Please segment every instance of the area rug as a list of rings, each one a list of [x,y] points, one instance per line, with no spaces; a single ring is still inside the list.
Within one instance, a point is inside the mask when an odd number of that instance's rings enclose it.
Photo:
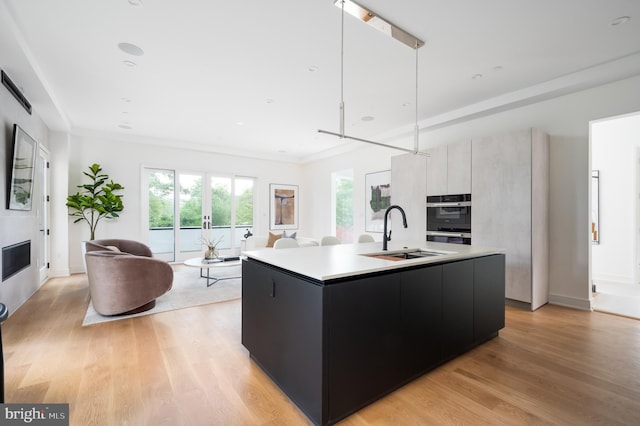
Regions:
[[[136,314],[119,316],[102,316],[95,311],[90,302],[82,324],[84,326],[123,319],[147,315],[195,306],[232,300],[241,298],[241,266],[236,266],[212,269],[210,275],[221,278],[239,277],[221,280],[210,286],[206,287],[206,278],[200,278],[200,269],[178,265],[174,265],[174,281],[170,291],[156,299],[156,306],[151,310]]]

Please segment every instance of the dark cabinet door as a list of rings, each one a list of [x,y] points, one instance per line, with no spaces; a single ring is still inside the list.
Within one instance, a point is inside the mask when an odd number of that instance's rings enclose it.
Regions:
[[[267,365],[271,365],[275,363],[271,358],[275,356],[272,349],[277,338],[275,334],[277,330],[274,324],[277,308],[277,302],[271,295],[273,284],[270,270],[251,262],[242,261],[242,343],[249,351],[252,357]]]
[[[399,344],[400,273],[397,273],[333,284],[326,287],[328,308],[327,317],[329,328],[329,407],[330,419],[334,421],[342,417],[385,394],[399,382],[397,353]]]
[[[253,261],[243,261],[242,342],[251,355],[271,376],[285,392],[306,414],[315,419],[322,419],[323,350],[322,287],[313,283]]]
[[[474,339],[477,341],[482,341],[494,336],[496,332],[505,327],[505,255],[494,255],[475,259],[474,264]]]
[[[441,361],[442,355],[441,325],[442,309],[442,266],[438,265],[404,272],[401,275],[401,327],[399,331],[403,337],[401,348],[401,361],[399,365],[402,382],[413,378],[437,365]]]
[[[474,275],[473,271],[474,267],[473,259],[445,264],[443,266],[442,293],[442,308],[443,358],[448,359],[463,352],[472,346],[474,339],[474,297]]]

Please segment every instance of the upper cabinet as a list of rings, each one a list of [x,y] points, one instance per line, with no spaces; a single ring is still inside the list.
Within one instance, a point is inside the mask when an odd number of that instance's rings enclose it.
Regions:
[[[453,144],[444,145],[428,150],[429,157],[427,159],[427,195],[467,194],[471,192],[471,141],[466,141]]]

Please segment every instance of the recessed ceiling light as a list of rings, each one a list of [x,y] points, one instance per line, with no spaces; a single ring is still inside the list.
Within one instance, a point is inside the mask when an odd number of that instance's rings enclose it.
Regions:
[[[314,72],[318,71],[319,67],[315,65],[311,65],[308,67],[308,71],[313,73]]]
[[[266,102],[264,103],[271,104],[275,102],[274,99],[270,98],[268,98],[264,101]]]
[[[125,124],[121,124],[117,127],[127,130],[131,130],[133,128],[129,125]]]
[[[128,0],[128,3],[133,6],[136,7],[141,7],[143,4],[142,0]]]
[[[236,125],[240,126],[244,126],[245,124],[245,123],[241,121],[237,121],[239,122],[236,122]]]
[[[137,64],[135,62],[127,60],[126,60],[122,62],[125,66],[133,68],[137,66]]]
[[[121,99],[123,102],[130,103],[132,100],[131,99],[126,97],[122,97]]]
[[[411,105],[411,102],[405,102],[400,106],[405,107],[407,107]]]
[[[628,22],[631,18],[628,16],[621,16],[612,20],[610,25],[613,26],[617,26],[622,25]]]
[[[503,66],[499,65],[495,66],[493,68],[494,71],[501,71],[503,68]]]
[[[118,48],[125,53],[135,56],[142,56],[144,55],[144,51],[138,46],[137,45],[125,42],[123,42],[118,44]]]
[[[477,73],[479,74],[474,74],[472,77],[472,79],[476,80],[482,78],[483,76],[484,75]]]
[[[361,116],[361,121],[368,122],[372,121],[376,118],[372,116],[363,116],[362,118]]]

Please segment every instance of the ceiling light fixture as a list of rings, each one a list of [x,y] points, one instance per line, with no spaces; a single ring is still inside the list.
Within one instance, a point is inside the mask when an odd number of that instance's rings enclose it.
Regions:
[[[137,66],[137,64],[135,62],[127,60],[126,60],[122,62],[125,66],[133,68]]]
[[[377,15],[373,12],[350,0],[335,0],[333,4],[341,8],[341,38],[340,85],[339,126],[340,132],[338,133],[319,129],[317,132],[336,136],[342,139],[349,139],[421,155],[428,155],[419,151],[418,103],[418,51],[419,47],[423,46],[424,42],[418,39],[407,32],[394,25]],[[345,11],[366,23],[372,26],[415,50],[416,54],[415,61],[415,114],[414,137],[414,148],[413,150],[347,135],[344,130],[345,125],[344,82],[344,15]]]
[[[613,19],[610,25],[613,26],[619,26],[624,24],[628,22],[631,18],[628,16],[623,16]]]
[[[128,0],[128,3],[133,6],[136,7],[142,7],[143,3],[142,0]]]
[[[411,48],[420,48],[425,43],[371,11],[351,0],[335,0],[334,5],[341,8],[344,3],[344,11],[373,27],[393,38],[405,44]]]
[[[125,53],[135,56],[142,56],[144,55],[144,51],[138,46],[134,44],[125,42],[122,42],[117,45],[119,49]]]

